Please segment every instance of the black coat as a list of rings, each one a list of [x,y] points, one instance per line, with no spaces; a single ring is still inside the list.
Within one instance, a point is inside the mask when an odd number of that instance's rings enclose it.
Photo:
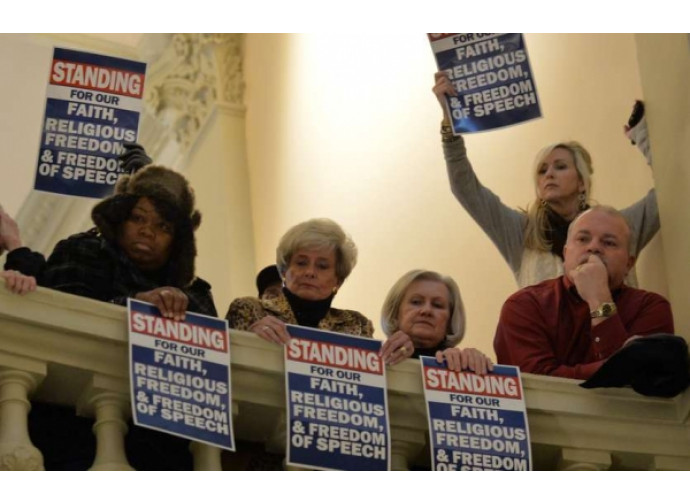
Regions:
[[[211,286],[204,280],[196,278],[188,286],[176,285],[173,272],[164,270],[154,277],[145,274],[127,258],[125,254],[99,234],[93,230],[85,233],[79,233],[59,242],[48,259],[38,278],[39,285],[90,298],[122,305],[126,305],[127,298],[139,293],[166,286],[180,288],[189,298],[188,311],[214,316],[217,314],[211,293]]]

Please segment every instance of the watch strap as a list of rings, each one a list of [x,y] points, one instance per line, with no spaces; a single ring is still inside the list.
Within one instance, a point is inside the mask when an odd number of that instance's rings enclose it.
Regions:
[[[595,310],[590,311],[591,318],[608,317],[613,315],[617,312],[617,308],[614,302],[604,302],[599,305]]]

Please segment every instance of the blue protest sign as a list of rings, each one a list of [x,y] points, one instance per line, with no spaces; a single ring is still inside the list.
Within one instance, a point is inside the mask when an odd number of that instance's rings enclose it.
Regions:
[[[357,470],[390,470],[390,441],[384,364],[379,355],[381,341],[351,336],[298,326],[287,325],[291,340],[285,349],[286,391],[288,417],[287,432],[287,464],[316,469]]]
[[[76,196],[102,198],[112,193],[115,184],[122,173],[117,158],[124,151],[123,142],[136,142],[145,78],[146,65],[140,62],[70,50],[55,48],[51,66],[34,189],[38,190]]]
[[[445,363],[440,364],[432,357],[420,357],[428,411],[432,466],[433,470],[503,470],[507,471],[528,470],[532,467],[528,425],[519,368],[512,366],[495,365],[493,372],[482,376],[471,372],[456,372],[448,370]]]
[[[128,303],[131,396],[134,424],[234,451],[235,447],[232,422],[232,405],[230,385],[230,354],[227,321],[188,312],[184,322],[162,317],[153,305],[130,299]]]
[[[540,117],[541,113],[535,84],[522,34],[466,33],[462,34],[428,34],[436,60],[438,69],[446,72],[458,96],[448,98],[447,103],[454,134],[478,132],[516,124]]]

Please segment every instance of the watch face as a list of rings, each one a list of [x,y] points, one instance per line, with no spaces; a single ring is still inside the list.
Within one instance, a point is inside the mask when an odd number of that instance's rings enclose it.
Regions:
[[[607,317],[612,315],[616,313],[616,307],[614,303],[602,303],[597,309],[591,312],[591,316],[594,318],[599,317]]]

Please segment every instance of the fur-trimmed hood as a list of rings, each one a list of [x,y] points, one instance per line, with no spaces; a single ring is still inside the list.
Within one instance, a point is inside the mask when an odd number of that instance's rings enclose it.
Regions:
[[[163,205],[170,209],[172,215],[165,217],[173,222],[175,231],[170,258],[166,267],[169,279],[178,287],[185,286],[193,281],[195,268],[196,246],[194,232],[201,223],[201,214],[195,207],[194,192],[185,177],[175,171],[161,166],[149,165],[138,171],[133,175],[125,175],[121,177],[116,186],[114,195],[104,199],[92,209],[92,219],[100,232],[107,240],[116,244],[119,227],[128,218],[132,208],[141,197],[146,197],[152,200],[156,206]]]

